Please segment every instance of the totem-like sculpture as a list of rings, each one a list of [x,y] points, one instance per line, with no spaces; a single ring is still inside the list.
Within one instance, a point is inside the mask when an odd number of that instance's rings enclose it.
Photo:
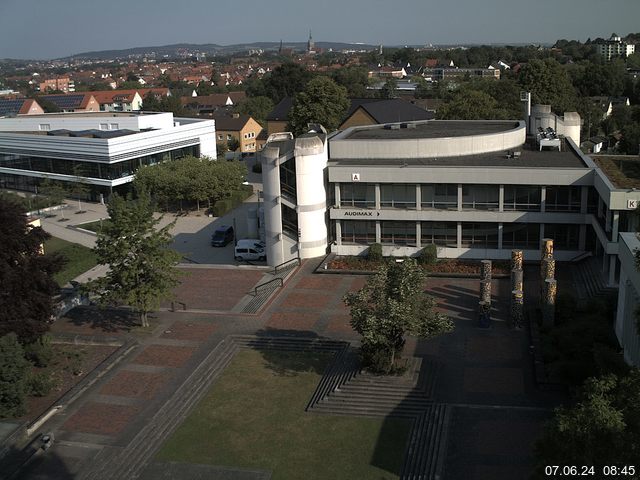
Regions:
[[[491,260],[483,260],[481,263],[480,302],[479,300],[479,325],[484,328],[489,327],[490,323],[491,297],[492,269],[492,264]]]
[[[553,257],[553,239],[543,238],[540,271],[540,302],[543,321],[543,325],[549,328],[553,326],[555,321],[555,307],[557,292],[557,283],[555,279],[555,260]]]
[[[511,257],[511,287],[510,316],[510,323],[513,328],[521,329],[524,317],[524,302],[523,267],[523,250],[512,250]]]

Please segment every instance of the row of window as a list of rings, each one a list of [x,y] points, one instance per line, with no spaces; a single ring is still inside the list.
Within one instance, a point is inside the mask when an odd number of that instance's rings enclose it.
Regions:
[[[541,186],[504,185],[503,211],[540,211],[542,202]],[[458,210],[458,186],[454,184],[422,184],[420,188],[420,205],[422,209]],[[464,184],[462,188],[461,204],[463,209],[486,210],[498,210],[500,205],[500,189],[498,185],[470,185]],[[545,211],[580,213],[581,205],[581,186],[547,186],[545,194]],[[380,208],[417,209],[417,193],[416,184],[380,184]],[[340,207],[376,208],[375,184],[356,184],[342,183],[340,187]],[[597,208],[597,194],[589,196],[588,208],[591,213]]]
[[[497,223],[484,223],[462,222],[462,227],[460,248],[473,248],[498,249],[500,231]],[[540,224],[526,223],[503,224],[502,233],[502,247],[506,249],[514,248],[529,249],[538,249],[540,245]],[[433,244],[440,246],[454,248],[458,248],[457,233],[457,222],[420,222],[420,245]],[[416,222],[394,221],[380,221],[381,243],[389,245],[402,245],[417,246]],[[341,240],[343,244],[370,244],[376,242],[376,221],[351,221],[341,221]],[[544,236],[555,240],[554,247],[561,250],[578,250],[579,225],[545,224],[544,229]]]
[[[0,154],[0,167],[9,168],[82,177],[112,180],[132,175],[140,166],[156,164],[169,161],[177,160],[186,156],[199,156],[199,146],[189,146],[165,152],[140,157],[110,164],[72,160],[56,159],[32,156],[8,154]]]

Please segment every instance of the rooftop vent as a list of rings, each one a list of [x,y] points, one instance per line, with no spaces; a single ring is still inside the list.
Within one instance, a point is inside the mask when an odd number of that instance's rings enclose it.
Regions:
[[[386,124],[385,126],[384,124],[384,129],[389,130],[398,130],[400,129],[400,125],[398,124]]]
[[[401,128],[410,129],[415,129],[416,127],[417,126],[413,123],[401,123],[400,126]]]

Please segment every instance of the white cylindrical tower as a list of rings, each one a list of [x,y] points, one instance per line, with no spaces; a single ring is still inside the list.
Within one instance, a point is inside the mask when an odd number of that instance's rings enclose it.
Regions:
[[[273,266],[278,265],[284,262],[284,247],[282,235],[282,216],[280,200],[280,183],[279,162],[280,148],[277,146],[269,146],[267,143],[260,154],[262,168],[263,194],[264,201],[262,207],[264,213],[265,227],[265,239],[267,260],[269,264]]]
[[[326,254],[327,244],[327,228],[325,216],[326,212],[326,194],[324,176],[324,172],[327,165],[328,157],[326,145],[326,137],[314,136],[296,138],[295,147],[296,177],[297,192],[298,242],[299,257],[303,259],[322,256]]]

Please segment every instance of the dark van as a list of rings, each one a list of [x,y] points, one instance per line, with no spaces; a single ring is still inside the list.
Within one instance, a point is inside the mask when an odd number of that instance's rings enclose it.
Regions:
[[[234,231],[232,226],[228,226],[222,225],[215,230],[212,236],[211,245],[217,247],[223,247],[225,246],[234,239]]]

